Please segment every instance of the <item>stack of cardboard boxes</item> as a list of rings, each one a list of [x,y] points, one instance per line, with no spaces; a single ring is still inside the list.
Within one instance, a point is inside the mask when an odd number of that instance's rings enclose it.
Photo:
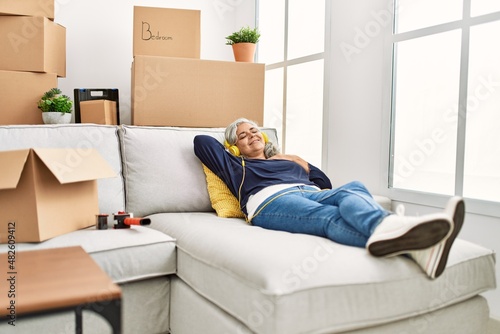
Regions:
[[[200,11],[177,9],[145,7],[134,7],[132,86],[132,124],[137,125],[197,127],[224,127],[239,117],[245,117],[262,124],[264,104],[264,64],[204,60],[200,60]]]
[[[66,29],[62,26],[53,22],[54,18],[54,1],[30,0],[17,1],[11,0],[0,0],[0,121],[0,125],[21,124],[38,124],[42,123],[41,111],[37,109],[37,102],[46,91],[57,86],[57,77],[66,77]]]
[[[95,216],[99,211],[97,187],[97,179],[117,176],[113,170],[96,149],[91,149],[83,157],[73,148],[28,148],[0,152],[0,237],[0,243],[11,243],[14,232],[16,242],[37,242],[95,224]],[[42,113],[37,107],[37,102],[45,92],[58,85],[57,78],[66,76],[66,29],[54,22],[54,0],[0,0],[0,125],[23,124],[42,124]],[[78,163],[68,168],[68,160],[77,159]],[[74,214],[77,207],[79,214]]]

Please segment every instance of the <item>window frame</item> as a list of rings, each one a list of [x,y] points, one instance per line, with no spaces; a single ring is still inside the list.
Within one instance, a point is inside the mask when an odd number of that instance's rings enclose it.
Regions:
[[[393,14],[393,32],[387,42],[384,58],[385,62],[384,67],[388,69],[384,92],[384,108],[387,112],[386,133],[390,134],[386,163],[387,176],[385,175],[388,192],[388,196],[394,201],[418,204],[433,207],[443,207],[450,195],[446,195],[402,189],[392,187],[392,178],[394,174],[394,156],[395,124],[394,120],[395,110],[395,83],[397,79],[397,73],[395,73],[396,55],[395,45],[400,42],[454,30],[461,30],[461,44],[458,115],[466,115],[468,90],[469,54],[470,32],[471,27],[500,20],[500,11],[471,17],[471,0],[463,0],[463,14],[462,19],[437,25],[399,33],[395,33],[396,14]],[[466,117],[458,117],[455,174],[455,195],[462,196],[464,183],[466,124]],[[466,198],[467,204],[467,212],[496,217],[500,217],[500,206],[498,202],[470,198]],[[394,1],[394,13],[397,13],[397,1]]]
[[[284,38],[283,53],[283,60],[275,63],[265,64],[265,71],[283,68],[283,103],[282,135],[280,139],[280,145],[283,151],[286,152],[286,141],[287,127],[286,123],[287,109],[287,97],[288,67],[318,60],[323,60],[323,102],[322,125],[322,138],[321,169],[326,170],[328,158],[328,135],[327,137],[329,114],[329,97],[330,87],[329,83],[330,67],[330,39],[331,34],[330,30],[331,24],[331,1],[325,0],[325,18],[324,47],[323,52],[291,59],[288,59],[288,32],[289,10],[289,0],[285,0]],[[260,0],[255,0],[256,26],[259,27],[259,6]],[[257,45],[256,58],[256,62],[259,62],[259,45]]]

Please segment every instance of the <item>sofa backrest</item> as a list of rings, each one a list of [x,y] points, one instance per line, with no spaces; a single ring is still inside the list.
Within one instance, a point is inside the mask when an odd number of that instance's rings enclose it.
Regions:
[[[211,135],[222,142],[224,129],[220,128],[192,128],[128,126],[124,124],[119,131],[122,153],[123,173],[125,184],[126,210],[137,216],[143,216],[163,212],[203,212],[212,211],[206,185],[206,180],[201,163],[194,153],[193,148],[193,140],[196,135],[201,134]],[[264,128],[270,140],[277,143],[277,135],[275,130]]]
[[[71,148],[68,152],[68,163],[74,161],[85,154],[89,148],[96,148],[102,156],[110,165],[116,173],[117,177],[112,178],[98,179],[98,186],[99,209],[101,213],[111,214],[123,210],[125,206],[124,199],[124,189],[121,171],[121,161],[119,143],[117,131],[118,127],[114,126],[110,126],[87,124],[69,124],[67,125],[22,125],[0,126],[0,151],[21,149],[28,148]]]
[[[70,148],[69,160],[84,154],[87,148],[96,148],[102,156],[111,166],[118,177],[98,180],[99,212],[110,214],[125,210],[139,216],[163,212],[202,212],[213,211],[209,199],[206,182],[201,163],[193,152],[193,138],[200,133],[213,136],[222,142],[224,128],[179,128],[173,127],[113,126],[86,124],[68,124],[66,125],[20,125],[0,126],[0,151],[28,148]],[[271,141],[278,143],[276,129],[263,128]]]

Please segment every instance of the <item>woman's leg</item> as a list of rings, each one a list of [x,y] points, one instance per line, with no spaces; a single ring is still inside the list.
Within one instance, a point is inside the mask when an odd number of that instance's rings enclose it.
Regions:
[[[369,236],[354,228],[352,224],[344,219],[338,206],[320,203],[310,198],[319,193],[325,193],[330,191],[326,191],[308,190],[314,188],[306,187],[294,187],[293,192],[285,191],[280,194],[261,206],[257,211],[258,212],[252,219],[252,224],[258,226],[269,229],[308,234],[324,237],[336,242],[352,246],[364,247],[365,246]]]
[[[369,237],[367,244],[369,252],[376,256],[390,256],[406,253],[410,250],[418,250],[428,248],[443,240],[449,234],[452,226],[449,215],[442,213],[431,214],[418,217],[407,217],[391,215],[376,203],[364,185],[359,182],[352,182],[333,190],[312,194],[311,198],[321,203],[337,206],[343,219],[361,233]]]
[[[335,189],[312,193],[307,197],[319,203],[338,207],[342,219],[353,228],[365,236],[370,237],[375,229],[385,217],[391,214],[384,209],[377,203],[364,185],[358,181],[354,181]]]
[[[262,205],[252,220],[254,225],[266,228],[321,236],[342,244],[361,247],[367,246],[369,252],[375,256],[391,256],[399,254],[411,254],[411,258],[433,279],[441,275],[445,268],[449,251],[462,226],[465,214],[465,204],[459,196],[450,199],[444,213],[431,214],[420,217],[402,217],[391,215],[377,204],[363,185],[358,182],[353,182],[337,189],[325,191],[316,191],[308,187],[296,187],[296,190],[277,197],[273,200]]]

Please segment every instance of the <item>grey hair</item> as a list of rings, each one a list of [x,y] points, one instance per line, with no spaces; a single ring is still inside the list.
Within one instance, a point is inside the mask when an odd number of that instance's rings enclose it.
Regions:
[[[237,135],[236,131],[238,126],[243,123],[248,123],[257,128],[259,128],[256,122],[249,120],[245,118],[240,118],[235,121],[226,127],[225,132],[225,141],[231,145],[235,145],[237,141]],[[269,140],[265,145],[264,152],[266,158],[269,158],[279,153],[279,149],[274,143]]]

